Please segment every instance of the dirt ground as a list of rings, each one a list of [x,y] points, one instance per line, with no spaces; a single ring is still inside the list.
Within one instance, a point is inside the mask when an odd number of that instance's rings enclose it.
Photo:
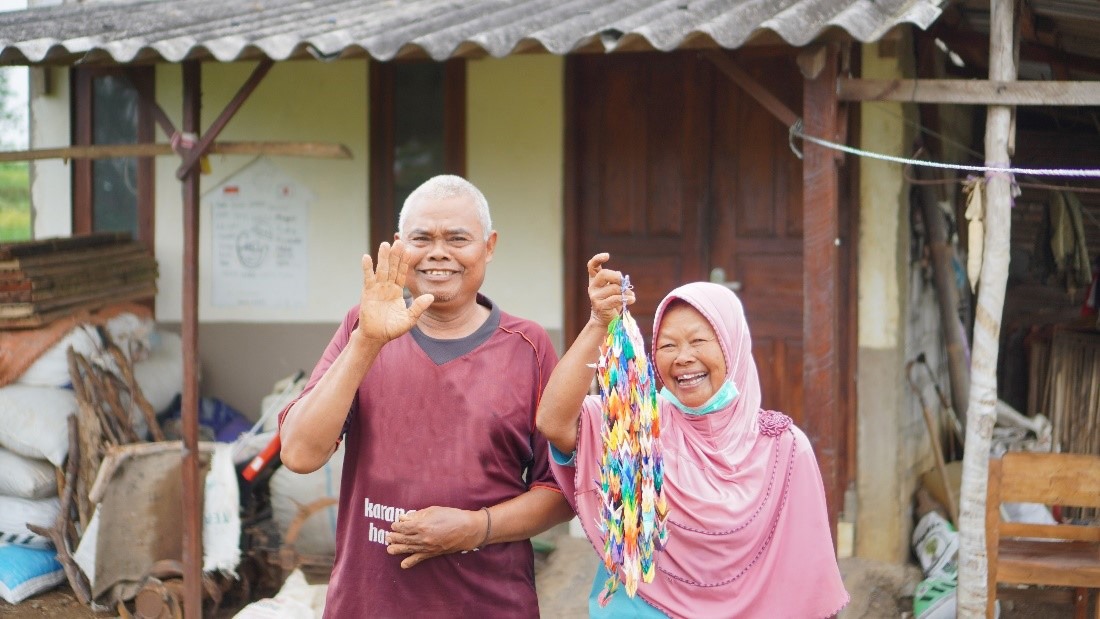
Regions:
[[[596,556],[586,540],[570,537],[567,526],[563,525],[540,537],[554,545],[554,550],[547,555],[539,557],[536,563],[536,577],[541,616],[550,619],[582,619],[587,617],[587,598],[596,569]],[[852,600],[837,619],[912,619],[912,592],[920,578],[920,570],[914,565],[897,565],[852,558],[840,560],[842,576]],[[64,586],[13,607],[0,600],[0,618],[65,618],[82,619],[114,617],[115,613],[97,614],[79,604],[68,587]],[[1025,594],[1017,594],[1003,604],[1001,619],[1056,619],[1073,615],[1067,596],[1032,598]]]

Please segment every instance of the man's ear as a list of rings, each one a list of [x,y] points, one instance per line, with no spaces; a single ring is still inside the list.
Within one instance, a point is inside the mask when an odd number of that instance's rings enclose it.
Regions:
[[[398,231],[394,233],[394,240],[395,242],[401,239],[401,235],[400,231]]]
[[[495,230],[490,233],[489,237],[486,241],[487,252],[486,263],[491,262],[493,255],[498,236]]]

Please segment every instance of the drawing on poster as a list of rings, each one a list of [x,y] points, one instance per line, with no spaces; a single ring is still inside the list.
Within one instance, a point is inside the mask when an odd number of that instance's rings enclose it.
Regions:
[[[288,176],[269,159],[261,157],[205,194],[202,201],[211,208],[211,301],[214,306],[276,308],[303,307],[308,300],[308,210],[313,197],[309,189]]]

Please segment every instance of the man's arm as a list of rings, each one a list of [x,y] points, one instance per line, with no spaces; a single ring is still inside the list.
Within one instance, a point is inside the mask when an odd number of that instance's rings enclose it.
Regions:
[[[285,466],[296,473],[304,474],[316,471],[324,465],[334,452],[354,397],[358,388],[381,348],[383,344],[357,336],[357,329],[352,334],[347,344],[310,392],[293,405],[286,415],[279,429],[281,444],[280,458]]]
[[[435,506],[405,514],[391,526],[391,532],[387,534],[388,553],[392,555],[410,555],[401,562],[401,568],[410,568],[427,559],[441,555],[481,548],[489,544],[525,540],[573,517],[573,511],[559,491],[547,487],[537,486],[519,495],[499,504],[474,511]]]
[[[421,295],[407,308],[402,294],[408,266],[404,243],[399,240],[392,245],[384,242],[379,247],[377,268],[368,254],[362,257],[363,281],[360,303],[358,324],[351,334],[347,344],[311,391],[287,412],[280,427],[281,459],[290,470],[299,473],[308,473],[319,469],[333,453],[354,397],[363,379],[385,344],[409,331],[434,299],[431,295]]]

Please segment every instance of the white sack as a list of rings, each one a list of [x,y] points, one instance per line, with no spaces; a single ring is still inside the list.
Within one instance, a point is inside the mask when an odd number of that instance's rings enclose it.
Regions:
[[[64,463],[68,448],[68,433],[67,418],[77,412],[78,408],[76,397],[70,389],[12,384],[0,388],[0,445],[15,453],[34,459],[44,459],[59,467]]]
[[[68,351],[70,347],[85,357],[93,356],[102,348],[102,342],[94,326],[87,325],[77,325],[64,337],[44,353],[15,381],[19,384],[52,387],[61,387],[71,384],[68,360]]]
[[[0,495],[31,499],[39,499],[57,495],[57,480],[54,467],[47,461],[27,458],[0,447]]]
[[[152,352],[155,323],[152,318],[142,318],[131,312],[125,312],[108,320],[104,327],[111,339],[127,357],[132,363],[147,359]]]
[[[148,358],[133,364],[135,379],[143,394],[152,406],[155,412],[160,413],[169,407],[176,395],[181,393],[183,384],[183,368],[182,341],[179,335],[166,331],[158,331],[153,335],[154,345]]]
[[[60,510],[60,501],[57,497],[35,500],[25,499],[14,497],[0,496],[0,541],[33,548],[48,548],[52,546],[51,541],[30,531],[25,525],[29,523],[43,527],[52,527]]]
[[[217,443],[206,478],[203,503],[204,521],[202,533],[203,539],[204,562],[203,569],[206,572],[218,571],[236,577],[236,568],[240,561],[240,540],[241,530],[239,493],[236,470],[233,463],[231,453],[232,445],[227,443]]]
[[[297,517],[300,507],[320,498],[339,496],[344,452],[343,441],[334,454],[321,469],[305,475],[294,473],[284,466],[279,468],[272,476],[269,483],[273,516],[280,532],[284,537],[291,522]],[[336,511],[338,506],[333,505],[311,516],[304,524],[295,544],[297,551],[304,554],[331,555],[335,554]]]
[[[322,619],[327,593],[328,584],[309,585],[300,569],[294,569],[287,578],[283,586],[274,598],[266,598],[250,604],[237,613],[233,619]]]

